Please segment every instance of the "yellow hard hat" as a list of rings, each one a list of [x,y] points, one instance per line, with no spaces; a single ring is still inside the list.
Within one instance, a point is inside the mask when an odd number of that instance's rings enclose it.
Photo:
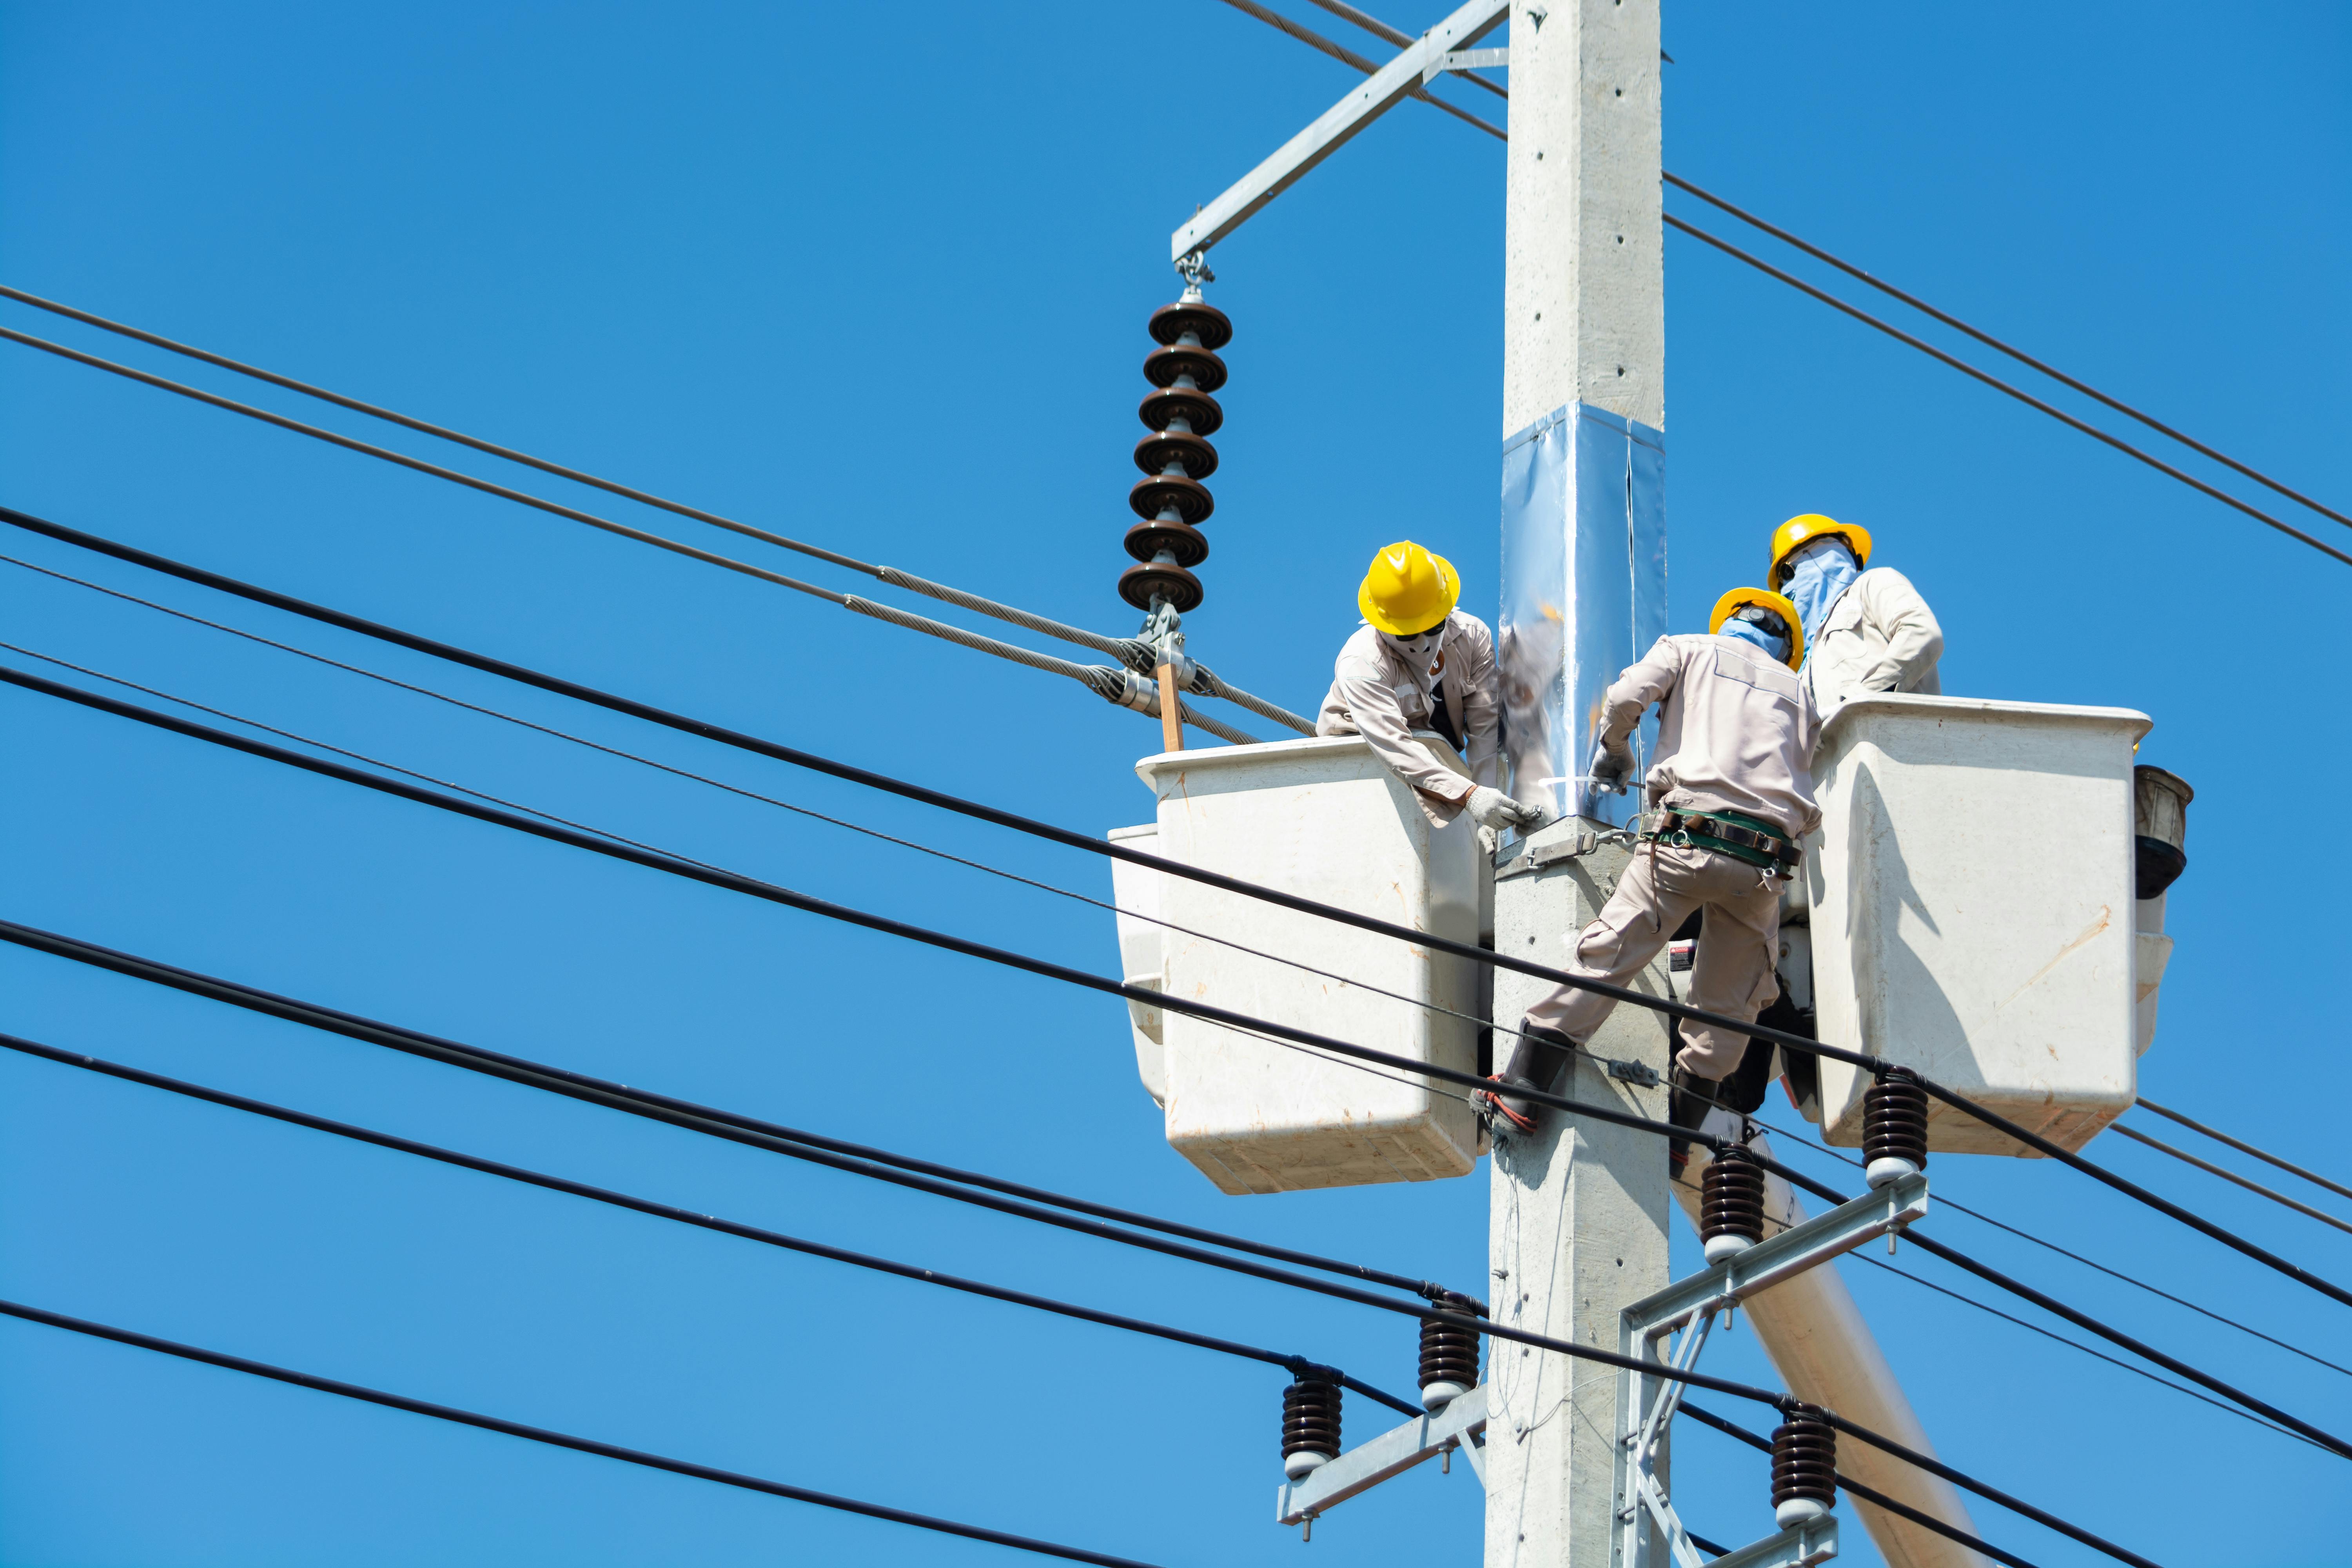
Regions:
[[[1787,558],[1802,545],[1828,536],[1843,537],[1853,552],[1859,563],[1866,568],[1872,550],[1872,538],[1867,530],[1858,525],[1842,523],[1822,514],[1802,514],[1789,519],[1775,530],[1771,539],[1770,560],[1765,583],[1776,588],[1780,584],[1782,566]]]
[[[1709,630],[1713,635],[1744,605],[1758,605],[1773,613],[1782,620],[1790,647],[1784,660],[1792,670],[1801,667],[1803,656],[1803,627],[1794,603],[1778,593],[1753,587],[1737,587],[1725,593],[1717,602],[1711,614]]]
[[[1366,621],[1379,630],[1400,637],[1414,637],[1440,624],[1458,602],[1460,588],[1457,573],[1449,562],[1412,542],[1403,541],[1382,547],[1375,555],[1359,591],[1359,606]]]

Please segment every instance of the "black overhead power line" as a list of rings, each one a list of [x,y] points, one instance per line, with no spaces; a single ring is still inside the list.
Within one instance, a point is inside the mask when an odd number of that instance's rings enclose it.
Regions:
[[[1139,639],[1106,637],[886,565],[871,563],[441,426],[2,284],[0,297],[377,419],[874,577],[884,582],[1110,655],[1139,673],[1150,674],[1158,658],[1150,645]],[[579,521],[624,532],[617,525],[362,443],[354,443],[309,426],[19,334],[10,334],[18,342],[176,392],[423,471]],[[1195,660],[1191,693],[1221,698],[1301,732],[1312,734],[1312,722],[1224,681]],[[852,596],[830,595],[845,607],[902,625],[901,614]],[[629,537],[671,549],[658,535],[630,533]],[[910,629],[929,631],[942,624],[917,618]],[[724,557],[704,556],[713,563],[746,570]],[[786,586],[807,587],[790,579],[770,578]],[[1005,646],[985,638],[988,652]]]
[[[0,1032],[0,1048],[369,1145],[848,1266],[1286,1369],[1297,1376],[1324,1376],[1411,1417],[1424,1415],[1423,1407],[1308,1358],[952,1275],[704,1214],[309,1113]]]
[[[2110,1124],[2111,1131],[2233,1184],[2290,1209],[2347,1233],[2352,1233],[2352,1224],[2313,1206],[2117,1121]]]
[[[530,818],[279,748],[0,667],[1,681],[396,796],[790,907],[1046,977],[1160,1006],[1433,1079],[1476,1086],[1486,1080],[1465,1073],[1143,988],[816,899],[715,867],[678,859],[621,841]],[[2352,1444],[2130,1336],[1980,1262],[1922,1236],[1914,1244],[2008,1291],[2352,1459]],[[1576,1114],[1723,1148],[1733,1141],[1686,1131],[1621,1110],[1530,1090],[1526,1097]],[[1751,1155],[1798,1186],[1835,1204],[1848,1196],[1751,1151]],[[1995,1125],[2014,1126],[1985,1113]]]
[[[602,1458],[912,1527],[1040,1554],[1113,1568],[1154,1568],[1139,1561],[968,1524],[711,1467],[434,1403],[214,1351],[8,1300],[0,1300],[1,1315],[299,1387]]]
[[[2230,507],[2349,565],[2351,555],[2115,436],[1916,337],[1673,215],[1664,214],[1664,222],[1867,325]]]
[[[2155,1103],[2143,1096],[2137,1097],[2136,1103],[2143,1108],[2344,1197],[2352,1198],[2352,1188],[2318,1174],[2180,1113]]]
[[[2,326],[0,340],[10,341],[434,477],[824,600],[860,615],[1076,681],[1110,701],[1120,702],[1131,670],[1077,664],[854,595],[845,595],[748,563],[401,453]],[[1193,710],[1178,699],[1182,721],[1237,744],[1255,743],[1256,739]],[[1156,712],[1157,697],[1148,699]]]
[[[289,612],[758,754],[1053,842],[1469,960],[1581,989],[1637,1006],[1848,1063],[1876,1074],[1902,1072],[1937,1098],[1997,1131],[2341,1303],[2352,1305],[2351,1292],[1929,1079],[1882,1058],[1591,979],[1173,860],[696,719],[340,612],[0,506],[0,521]],[[1287,1038],[1476,1089],[1485,1080],[1278,1027]],[[1255,1030],[1264,1021],[1209,1011],[1091,975],[1074,982],[1159,1006],[1173,1006],[1231,1026]],[[99,706],[119,707],[68,686],[49,692]],[[177,721],[121,705],[121,713],[176,728]],[[1571,1105],[1568,1108],[1608,1121],[1623,1113]],[[194,725],[184,732],[214,739],[217,733]],[[368,787],[386,787],[387,782],[360,773]],[[248,742],[219,736],[221,742],[250,750]],[[318,769],[312,759],[298,758],[295,765]],[[38,678],[10,677],[19,685]]]
[[[1217,1267],[1235,1261],[1106,1226],[1105,1221],[1299,1266],[1436,1300],[1464,1299],[1431,1281],[1197,1226],[810,1131],[385,1023],[15,922],[0,921],[0,941],[253,1012],[691,1131],[1108,1240]]]
[[[2014,1553],[1994,1546],[1971,1534],[1839,1474],[1835,1479],[1841,1489],[2014,1568],[2036,1568],[2035,1564]],[[1679,1406],[1679,1413],[1769,1455],[1773,1450],[1769,1439],[1684,1400]]]
[[[2068,374],[1685,180],[1662,170],[1662,179],[2018,361],[2295,501],[2338,522],[2352,526],[2352,519]],[[2106,433],[1667,214],[1663,222],[1689,233],[1784,282],[2015,398],[2196,489],[2352,565],[2351,556]],[[1379,65],[1248,0],[1225,1],[1369,76]],[[1312,1],[1399,46],[1412,42],[1411,37],[1336,0]],[[1507,141],[1507,132],[1425,94],[1414,94]],[[1469,73],[1457,73],[1507,99],[1507,89]]]
[[[1664,181],[1963,333],[2315,512],[2351,527],[2352,517],[2331,508],[2126,403],[1847,261],[1681,177],[1662,171]]]
[[[2089,1268],[2332,1371],[2352,1377],[2352,1368],[2321,1357],[2303,1347],[2276,1337],[2128,1274],[2000,1220],[1939,1193],[1935,1200],[1939,1208],[1952,1210]],[[1863,1163],[1824,1144],[1749,1114],[1746,1120],[1763,1130],[1859,1170]]]

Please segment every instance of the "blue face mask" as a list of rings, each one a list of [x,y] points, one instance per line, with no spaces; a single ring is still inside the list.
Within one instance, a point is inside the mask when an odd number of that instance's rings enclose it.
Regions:
[[[1797,607],[1809,649],[1816,644],[1828,613],[1861,573],[1861,567],[1843,538],[1832,535],[1813,542],[1794,552],[1787,562],[1791,573],[1780,590]]]
[[[1763,626],[1735,615],[1725,621],[1717,635],[1744,642],[1765,652],[1777,663],[1786,664],[1789,647],[1785,638],[1775,635]]]

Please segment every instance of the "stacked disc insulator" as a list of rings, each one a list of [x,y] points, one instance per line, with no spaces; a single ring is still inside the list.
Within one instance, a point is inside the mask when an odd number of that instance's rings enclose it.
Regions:
[[[1319,1376],[1301,1373],[1284,1392],[1282,1446],[1286,1473],[1296,1481],[1340,1454],[1342,1389],[1339,1384]]]
[[[1203,587],[1190,569],[1206,559],[1210,547],[1200,528],[1214,509],[1212,495],[1202,481],[1217,468],[1217,452],[1206,438],[1222,424],[1222,411],[1213,395],[1226,382],[1226,367],[1215,352],[1231,341],[1232,328],[1226,316],[1188,290],[1186,299],[1156,310],[1150,321],[1150,333],[1159,345],[1145,358],[1143,371],[1154,390],[1142,399],[1138,414],[1149,431],[1133,450],[1136,464],[1145,476],[1131,489],[1129,504],[1140,521],[1128,530],[1124,545],[1137,563],[1122,573],[1118,592],[1133,606],[1149,612],[1155,597],[1163,597],[1181,615],[1200,605]]]
[[[1481,1339],[1474,1329],[1424,1319],[1420,1329],[1419,1382],[1423,1406],[1433,1413],[1477,1384]],[[1450,1293],[1436,1304],[1457,1313],[1485,1315],[1485,1310],[1469,1298]]]
[[[1923,1170],[1927,1161],[1928,1099],[1925,1089],[1908,1077],[1890,1073],[1877,1077],[1864,1097],[1864,1138],[1865,1180],[1875,1189]]]
[[[1760,1241],[1764,1230],[1765,1172],[1744,1148],[1727,1148],[1717,1153],[1702,1175],[1701,1224],[1705,1255],[1710,1265],[1720,1263]]]
[[[1795,1405],[1784,1423],[1772,1432],[1771,1500],[1776,1510],[1776,1522],[1785,1530],[1823,1516],[1834,1507],[1837,1490],[1835,1431],[1817,1406]]]

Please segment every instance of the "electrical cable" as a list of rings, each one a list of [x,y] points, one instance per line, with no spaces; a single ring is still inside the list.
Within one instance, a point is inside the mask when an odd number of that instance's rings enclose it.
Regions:
[[[406,1028],[17,923],[0,921],[0,941],[291,1023],[729,1142],[1107,1240],[1220,1268],[1228,1260],[1188,1248],[1171,1248],[1152,1238],[1043,1211],[1055,1209],[1311,1268],[1433,1300],[1454,1295],[1433,1282],[1213,1230],[809,1131]]]
[[[1841,1489],[2014,1568],[2037,1568],[2033,1563],[1994,1545],[1840,1474],[1835,1478]],[[1679,1405],[1679,1413],[1769,1455],[1774,1451],[1769,1440],[1685,1400]],[[2145,1559],[2126,1558],[2151,1568],[2156,1568]]]
[[[1475,1086],[1485,1081],[1474,1076],[1139,987],[819,900],[776,885],[451,796],[280,749],[0,666],[1,681],[404,798],[781,904],[1031,973],[1223,1023],[1273,1034],[1343,1055],[1379,1062],[1423,1076]],[[1915,1245],[2065,1319],[2352,1458],[2352,1444],[2119,1331],[1929,1237],[1915,1237]],[[1530,1089],[1523,1097],[1577,1114],[1720,1147],[1731,1142],[1685,1131],[1609,1107],[1595,1106]],[[1845,1195],[1769,1159],[1754,1156],[1787,1180],[1835,1204],[1848,1201]]]
[[[1108,654],[1143,675],[1152,674],[1158,655],[1141,639],[1106,637],[891,567],[865,562],[386,408],[0,283],[0,297],[380,420],[840,566],[923,595]],[[1312,734],[1313,722],[1227,684],[1196,663],[1193,694],[1222,697],[1301,732]],[[427,469],[439,477],[472,483],[452,471]],[[494,491],[509,499],[541,504],[517,492]],[[373,448],[355,448],[399,461],[397,455]],[[242,412],[256,413],[241,405],[223,405]],[[575,521],[590,521],[582,515],[565,512]]]
[[[1128,686],[1128,670],[1079,665],[854,595],[845,595],[764,568],[308,424],[2,326],[1,338],[338,446],[669,552],[822,599],[852,612],[1078,682],[1119,707]],[[1179,700],[1183,721],[1237,744],[1256,743],[1254,738],[1197,712]],[[1156,691],[1142,699],[1148,711],[1157,713]]]
[[[1681,177],[1662,172],[1664,181],[1893,298],[2267,488],[2276,493],[2336,521],[2352,527],[2352,517],[2327,506],[2026,353],[1910,293]]]
[[[1382,68],[1380,65],[1261,5],[1255,0],[1224,0],[1225,4],[1369,76]],[[1425,88],[1415,87],[1408,94],[1499,139],[1507,139],[1506,131],[1428,92]]]
[[[1660,178],[1927,314],[2307,508],[2341,523],[2352,526],[2352,518],[2325,505],[1999,340],[1663,169]],[[2223,503],[2352,565],[2352,556],[1977,368],[1837,299],[1669,214],[1662,214],[1664,224],[1693,235],[1780,280],[1852,316]],[[1247,0],[1225,1],[1369,75],[1378,66]],[[1313,0],[1316,4],[1392,41],[1412,39],[1350,6]],[[1414,94],[1506,141],[1507,132],[1425,94]],[[1507,98],[1507,90],[1472,74],[1469,79]]]
[[[2352,1367],[2347,1367],[2124,1272],[2000,1220],[1939,1193],[1935,1200],[1939,1207],[1957,1212],[2217,1322],[2341,1374],[2352,1377]],[[1864,1163],[1801,1134],[1748,1114],[1748,1121],[1767,1131],[1861,1170]]]
[[[1669,213],[1664,216],[1663,222],[1891,337],[2231,508],[2346,563],[2352,564],[2352,553],[2347,553],[2091,424],[1922,340]]]
[[[590,1455],[863,1516],[1034,1553],[1114,1568],[1154,1568],[1135,1560],[963,1523],[638,1450],[270,1364],[13,1301],[0,1300],[0,1315],[311,1390]]]
[[[1470,960],[1565,984],[1654,1011],[1855,1065],[1875,1074],[1900,1071],[1957,1110],[2331,1299],[2352,1306],[2352,1293],[1921,1076],[1876,1058],[1609,984],[1188,865],[731,730],[294,598],[0,506],[0,521],[352,631],[782,762],[948,810],[1027,835]],[[1397,1058],[1388,1064],[1427,1075],[1428,1067]],[[1159,993],[1129,997],[1162,1006]],[[1245,1028],[1247,1020],[1217,1019]]]
[[[634,1195],[347,1123],[0,1032],[0,1048],[344,1139],[845,1265],[1286,1369],[1295,1376],[1323,1375],[1412,1418],[1425,1415],[1424,1408],[1310,1359],[949,1274],[659,1203]]]
[[[2175,1110],[2169,1110],[2141,1096],[2135,1102],[2141,1107],[2342,1196],[2352,1199],[2352,1189],[2293,1163]]]
[[[339,612],[0,506],[0,521],[310,618],[735,747],[1054,842],[1485,963],[1570,985],[1690,1021],[1706,1024],[1883,1073],[1894,1067],[1882,1059],[1585,977],[1175,861],[746,734]],[[1906,1073],[1954,1108],[2332,1299],[2352,1306],[2351,1293],[1906,1068]],[[1428,1075],[1428,1067],[1394,1058],[1387,1064]],[[1160,993],[1129,997],[1161,1006]],[[1246,1028],[1250,1020],[1214,1019]],[[1331,1045],[1317,1037],[1300,1044]],[[1474,1089],[1484,1080],[1462,1079]]]
[[[2342,1219],[2146,1134],[2118,1121],[2110,1124],[2109,1131],[2158,1151],[2199,1169],[2220,1177],[2296,1212],[2347,1233],[2352,1233],[2352,1224]]]
[[[431,689],[0,552],[3,563],[272,649],[518,727],[1021,885],[1295,969],[1354,989],[1517,1037],[1524,1032],[1474,1015],[1201,931],[822,812]],[[584,825],[215,708],[16,645],[0,642],[0,647],[313,746],[570,826]],[[1268,1041],[1286,1048],[1303,1049],[1287,1042]],[[1340,1063],[1367,1071],[1360,1063]],[[606,835],[646,847],[639,841]]]

